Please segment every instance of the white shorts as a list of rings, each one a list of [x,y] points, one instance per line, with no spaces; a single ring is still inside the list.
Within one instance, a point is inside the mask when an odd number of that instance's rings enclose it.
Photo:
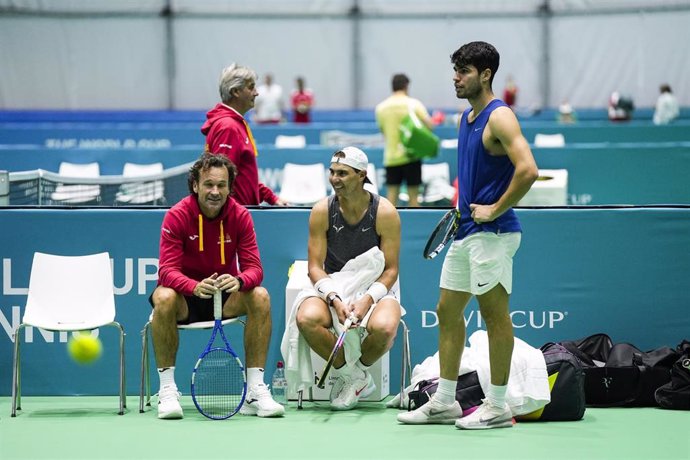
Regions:
[[[513,257],[520,245],[521,239],[521,232],[516,232],[497,234],[490,232],[479,232],[452,243],[445,257],[441,273],[440,288],[456,291],[468,292],[474,295],[480,295],[486,293],[500,283],[510,295],[512,291],[512,277]]]

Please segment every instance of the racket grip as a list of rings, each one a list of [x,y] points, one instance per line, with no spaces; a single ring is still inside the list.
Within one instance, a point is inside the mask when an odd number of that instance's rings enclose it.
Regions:
[[[222,318],[222,294],[220,290],[216,290],[216,291],[213,295],[214,315],[214,319],[219,320],[223,319]]]
[[[344,324],[344,330],[348,330],[351,327],[352,323],[356,322],[358,318],[353,314],[355,313],[351,313],[346,319],[345,323]]]

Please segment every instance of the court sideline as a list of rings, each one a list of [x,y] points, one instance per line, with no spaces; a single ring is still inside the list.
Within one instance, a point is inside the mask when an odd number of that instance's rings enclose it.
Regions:
[[[262,419],[238,415],[226,421],[211,421],[198,414],[189,396],[182,397],[186,417],[180,421],[158,421],[153,410],[139,415],[137,397],[129,395],[128,412],[123,416],[117,416],[117,397],[23,397],[23,411],[15,418],[10,417],[11,397],[0,397],[0,459],[187,459],[210,458],[261,459],[283,458],[298,459],[433,459],[446,458],[483,459],[690,459],[690,442],[687,412],[648,408],[627,408],[587,409],[584,420],[577,422],[546,422],[520,423],[513,428],[466,432],[451,426],[403,426],[395,421],[396,409],[386,409],[383,403],[362,403],[357,409],[347,412],[331,412],[325,402],[305,403],[305,409],[299,412],[291,401],[285,419]]]

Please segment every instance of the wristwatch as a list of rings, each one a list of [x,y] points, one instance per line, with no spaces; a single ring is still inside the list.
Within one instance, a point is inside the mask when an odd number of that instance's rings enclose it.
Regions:
[[[334,300],[337,298],[337,299],[342,301],[341,297],[336,293],[334,291],[327,296],[327,303],[329,307],[332,307],[333,305]]]

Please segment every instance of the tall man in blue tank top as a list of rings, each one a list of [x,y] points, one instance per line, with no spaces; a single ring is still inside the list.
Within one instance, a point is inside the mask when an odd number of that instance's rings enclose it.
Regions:
[[[445,258],[440,279],[440,298],[438,303],[440,376],[438,389],[429,402],[414,411],[399,414],[398,421],[409,424],[448,423],[463,429],[482,429],[512,426],[512,415],[505,398],[514,341],[512,325],[509,313],[509,296],[512,290],[512,259],[520,244],[521,226],[512,208],[528,191],[538,176],[538,170],[528,143],[522,134],[516,116],[505,103],[494,96],[491,85],[499,65],[499,54],[493,46],[484,42],[471,42],[460,47],[451,57],[454,70],[454,85],[457,97],[467,99],[471,106],[462,115],[459,131],[458,156],[459,209],[462,215],[460,229]],[[457,379],[466,337],[463,313],[472,296],[476,296],[487,327],[491,382],[482,405],[474,412],[464,417],[460,406],[455,399]]]
[[[348,410],[354,408],[360,399],[372,393],[375,388],[369,368],[392,347],[401,316],[398,285],[399,253],[401,237],[400,217],[396,209],[387,199],[366,190],[368,157],[357,147],[346,147],[333,154],[329,171],[329,179],[335,194],[323,199],[313,206],[309,221],[308,260],[309,277],[313,284],[315,296],[307,298],[300,306],[296,316],[297,326],[311,348],[324,359],[328,358],[337,338],[329,331],[333,324],[332,309],[342,325],[351,314],[356,318],[354,326],[365,324],[367,334],[361,344],[361,358],[353,365],[346,365],[343,348],[335,360],[333,374],[339,376],[331,389],[330,404],[333,410]],[[362,288],[364,295],[347,301],[339,291],[339,287],[329,275],[340,272],[347,262],[367,252],[377,246],[383,255],[383,269],[377,277],[381,264],[372,276],[376,281]]]

